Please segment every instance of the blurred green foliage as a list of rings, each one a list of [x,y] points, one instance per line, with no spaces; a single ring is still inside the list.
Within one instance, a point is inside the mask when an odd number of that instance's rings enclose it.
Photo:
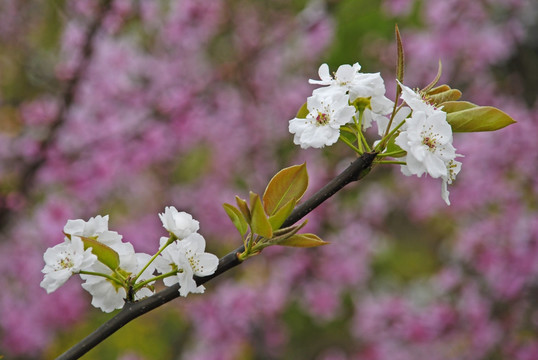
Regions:
[[[182,321],[180,313],[171,307],[165,307],[157,311],[152,312],[143,317],[140,321],[136,321],[124,327],[86,354],[84,358],[88,360],[113,360],[129,354],[135,354],[140,357],[151,359],[173,359],[179,354],[188,342],[188,324]],[[55,343],[51,345],[45,357],[51,359],[64,351],[89,334],[110,318],[111,314],[106,314],[96,309],[92,309],[88,315],[87,321],[60,335]]]

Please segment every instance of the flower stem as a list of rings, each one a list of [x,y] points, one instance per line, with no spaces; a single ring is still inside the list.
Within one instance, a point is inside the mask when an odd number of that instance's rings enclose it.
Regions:
[[[390,129],[391,126],[395,116],[399,110],[403,107],[403,103],[398,107],[397,103],[400,96],[402,92],[402,89],[398,82],[396,88],[396,95],[393,110],[384,136],[382,138],[386,138],[389,133]],[[382,142],[379,143],[383,143],[383,140]]]
[[[378,154],[377,157],[394,157],[401,156],[406,154],[406,151],[400,150],[396,151],[395,151],[383,153]]]
[[[104,277],[122,286],[126,285],[125,284],[117,279],[109,275],[101,273],[88,271],[81,270],[80,272],[79,270],[79,274],[91,275],[96,276]]]
[[[391,164],[406,165],[406,162],[402,161],[384,160],[380,160],[382,161],[374,161],[375,164]]]
[[[163,247],[159,249],[157,253],[151,257],[151,258],[148,262],[138,274],[132,280],[133,284],[135,282],[149,266],[157,257],[157,256],[161,254],[164,249],[174,241],[178,239],[177,238],[174,234],[171,234],[169,238]]]
[[[352,149],[361,156],[362,153],[359,148],[355,147],[349,140],[344,137],[345,136],[340,135],[340,140],[341,140]]]
[[[360,152],[358,153],[360,154],[364,153],[363,145],[361,137],[362,133],[361,129],[362,117],[363,111],[359,111],[359,119],[357,120],[356,116],[353,116],[353,118],[357,133],[357,142],[358,148]]]
[[[390,133],[382,138],[382,139],[374,149],[375,152],[380,152],[386,145],[386,144],[389,140],[399,129],[401,127],[405,124],[405,119],[397,125]]]
[[[365,137],[364,136],[363,131],[359,132],[359,136],[364,145],[365,149],[366,147],[366,152],[371,152],[371,149]]]
[[[139,283],[135,284],[133,287],[134,292],[138,291],[141,288],[145,286],[145,285],[157,280],[176,275],[178,272],[178,270],[174,270],[167,273],[159,275]]]

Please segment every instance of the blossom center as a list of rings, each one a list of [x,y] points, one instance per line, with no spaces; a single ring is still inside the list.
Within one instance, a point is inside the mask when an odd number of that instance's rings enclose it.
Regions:
[[[189,249],[189,250],[186,251],[186,257],[191,267],[195,273],[198,272],[203,271],[204,266],[200,264],[200,260],[196,258],[195,257],[195,253],[193,253],[193,251]]]
[[[57,270],[73,268],[75,264],[74,265],[74,261],[68,253],[63,253],[62,256],[63,256],[58,262],[56,265]]]
[[[427,146],[427,147],[431,149],[435,149],[437,144],[437,140],[436,139],[432,137],[426,136],[425,138],[424,136],[422,143]]]
[[[316,123],[319,125],[327,125],[329,122],[330,118],[328,114],[324,113],[318,113],[318,114],[316,117]]]

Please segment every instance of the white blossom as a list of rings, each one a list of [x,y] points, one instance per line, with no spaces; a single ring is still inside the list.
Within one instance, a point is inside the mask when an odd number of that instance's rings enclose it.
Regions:
[[[313,91],[313,95],[328,97],[332,95],[348,94],[350,103],[357,102],[358,110],[363,112],[362,119],[363,130],[369,128],[373,122],[391,113],[393,108],[394,103],[385,96],[385,88],[383,79],[379,73],[360,73],[361,66],[357,63],[351,65],[341,65],[333,76],[330,75],[328,65],[324,64],[321,65],[318,72],[321,80],[308,80],[313,84],[324,85],[325,87],[318,88]]]
[[[452,184],[456,177],[459,172],[460,172],[462,163],[455,160],[451,160],[446,164],[447,168],[447,175],[442,177],[442,188],[441,193],[442,199],[447,203],[445,204],[450,205],[449,197],[448,184]]]
[[[358,62],[352,65],[345,64],[340,66],[333,76],[330,74],[328,65],[325,63],[319,67],[318,74],[321,80],[316,80],[310,79],[309,82],[310,84],[339,86],[345,88],[350,85],[354,82],[357,75],[360,71],[361,67]],[[349,88],[345,89],[349,91]]]
[[[81,286],[92,295],[92,300],[91,304],[105,312],[109,312],[123,307],[127,296],[126,290],[121,286],[115,282],[107,278],[100,276],[81,274],[81,278],[86,281]],[[125,243],[121,241],[121,235],[114,236],[114,232],[110,232],[103,243],[109,246],[118,253],[120,262],[118,271],[126,276],[136,276],[148,262],[151,257],[147,254],[143,253],[135,253],[133,246],[129,243]],[[113,277],[118,277],[112,270],[100,262],[95,262],[90,271],[104,274]],[[151,264],[136,281],[140,282],[148,279],[152,276],[155,269]],[[135,300],[139,300],[154,293],[153,291],[147,288],[143,288],[135,293]]]
[[[441,111],[437,111],[430,115],[422,111],[414,111],[411,117],[406,120],[407,125],[407,129],[399,134],[395,141],[397,145],[407,152],[406,159],[406,164],[402,168],[402,172],[407,175],[411,174],[420,176],[426,172],[431,176],[435,178],[444,176],[448,176],[446,163],[455,158],[455,149],[452,144],[452,130],[446,119],[446,113]]]
[[[401,97],[410,108],[414,111],[420,111],[424,112],[428,115],[431,115],[440,110],[440,109],[431,104],[421,95],[419,91],[416,91],[404,85],[398,81],[398,83],[402,89]]]
[[[295,118],[289,121],[289,129],[290,133],[294,134],[294,143],[305,149],[311,147],[320,148],[334,144],[338,139],[340,135],[340,127],[345,124],[351,121],[356,109],[348,104],[348,95],[335,93],[328,96],[314,95],[307,99],[307,108],[309,112],[306,118]]]
[[[46,250],[44,257],[45,265],[42,271],[45,275],[43,280],[40,284],[49,294],[65,283],[71,275],[87,269],[97,261],[96,255],[92,254],[91,249],[84,250],[84,246],[82,240],[75,236],[70,239],[66,238],[64,242]]]
[[[173,271],[177,271],[177,274],[163,279],[165,285],[170,286],[179,283],[180,287],[179,289],[180,295],[185,297],[190,293],[202,293],[206,290],[203,285],[198,286],[193,277],[195,275],[201,277],[211,275],[216,271],[218,264],[218,258],[213,254],[205,252],[205,240],[201,234],[194,233],[182,240],[175,241],[166,247],[165,249],[155,261],[155,267],[157,271],[164,274]],[[168,239],[163,237],[160,242],[162,248]]]
[[[349,96],[352,103],[357,101],[364,104],[363,107],[363,115],[362,121],[363,129],[369,128],[373,122],[382,121],[385,119],[385,115],[391,114],[394,106],[394,103],[385,96],[386,89],[380,73],[359,73],[356,77],[355,81],[350,87]]]
[[[197,232],[199,228],[199,222],[193,219],[191,215],[185,212],[179,212],[175,207],[171,206],[165,208],[165,212],[159,215],[165,229],[180,239],[184,239],[193,233]]]
[[[99,216],[94,217],[90,218],[86,223],[83,219],[72,220],[68,220],[64,228],[64,232],[65,234],[82,236],[87,237],[94,237],[108,230],[108,222],[109,218],[108,215],[104,216]]]

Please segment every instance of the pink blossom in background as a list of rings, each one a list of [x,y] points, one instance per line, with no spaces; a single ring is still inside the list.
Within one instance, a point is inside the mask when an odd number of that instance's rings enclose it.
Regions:
[[[464,0],[432,0],[425,2],[384,0],[382,9],[400,25],[406,52],[406,77],[412,86],[423,87],[435,76],[439,57],[443,63],[443,81],[463,90],[465,100],[500,107],[519,122],[496,133],[455,134],[455,146],[464,157],[462,170],[451,189],[451,206],[447,208],[440,196],[440,182],[427,178],[406,178],[397,169],[379,168],[308,215],[307,231],[316,232],[332,244],[314,249],[272,248],[207,285],[206,294],[171,303],[189,328],[186,349],[177,358],[194,359],[283,358],[299,335],[283,319],[295,306],[319,328],[338,322],[346,340],[311,345],[322,347],[315,359],[402,359],[476,360],[494,357],[528,360],[538,357],[536,283],[538,275],[537,156],[538,111],[519,97],[524,81],[514,70],[505,86],[492,68],[503,68],[532,35],[534,4],[528,0],[471,2]],[[328,5],[313,1],[300,11],[277,1],[274,6],[242,1],[170,1],[165,8],[154,1],[117,0],[96,36],[92,58],[64,123],[59,127],[28,195],[16,192],[17,174],[39,154],[39,145],[58,111],[59,93],[39,88],[39,95],[18,100],[19,127],[0,135],[0,182],[14,215],[0,235],[0,354],[37,359],[54,342],[55,336],[86,319],[89,303],[76,278],[49,296],[40,287],[43,250],[63,240],[62,229],[68,219],[110,214],[110,226],[140,251],[154,252],[164,231],[157,216],[168,205],[194,214],[211,251],[223,255],[241,243],[220,204],[233,202],[236,194],[247,199],[249,189],[261,193],[270,178],[281,168],[306,161],[311,182],[306,198],[354,160],[340,156],[344,152],[296,151],[286,125],[312,90],[307,81],[327,56],[339,26]],[[82,0],[67,2],[54,62],[46,67],[51,83],[69,80],[80,63],[86,28],[96,12],[95,4]],[[39,8],[7,0],[0,8],[0,39],[27,44],[28,31],[21,20],[38,18]],[[368,42],[364,53],[380,54],[379,69],[367,69],[392,75],[394,64],[394,43],[379,48],[380,41]],[[415,269],[413,261],[423,262],[411,276],[399,273],[384,262],[388,254],[397,263]],[[404,24],[416,9],[421,26]],[[139,359],[138,353],[122,352],[123,359]],[[428,252],[412,257],[420,246],[428,247]],[[404,250],[413,235],[411,250]]]
[[[1,252],[3,259],[1,314],[11,314],[2,317],[2,332],[12,334],[3,338],[0,346],[8,354],[35,355],[50,343],[56,329],[64,328],[83,317],[87,307],[79,306],[88,300],[76,289],[76,279],[72,279],[63,291],[47,296],[37,288],[41,277],[42,255],[45,248],[61,241],[63,225],[67,219],[93,216],[97,213],[111,213],[111,228],[119,231],[141,251],[155,250],[161,231],[156,213],[169,204],[191,211],[202,222],[204,235],[216,237],[210,246],[215,248],[236,236],[221,207],[222,202],[231,202],[238,191],[235,182],[240,179],[244,185],[263,193],[263,185],[277,171],[279,166],[270,149],[288,134],[284,125],[308,90],[294,64],[299,64],[307,71],[317,63],[317,55],[330,40],[330,26],[315,33],[294,23],[292,14],[273,18],[269,24],[249,17],[260,16],[255,5],[248,11],[239,9],[229,12],[220,1],[204,4],[194,1],[172,2],[167,12],[144,1],[139,8],[128,1],[116,1],[95,37],[93,53],[85,77],[80,81],[76,97],[47,152],[47,160],[38,172],[32,193],[43,199],[19,210],[16,221],[2,236]],[[60,81],[71,79],[79,65],[88,25],[97,9],[82,0],[69,3],[60,49],[61,57],[54,70]],[[28,130],[22,137],[13,137],[8,158],[30,162],[34,159],[44,129],[55,117],[57,109],[53,98],[45,96],[24,103],[21,114]],[[207,42],[226,31],[224,24],[232,24],[237,38],[228,44],[236,48],[228,60],[208,52]],[[130,33],[124,27],[128,18],[140,16],[154,40],[144,46],[140,34]],[[270,317],[282,308],[285,297],[277,286],[271,293],[273,301],[265,302],[263,311]],[[289,52],[286,48],[301,45],[302,41],[315,42],[319,49],[309,50],[307,61],[298,51]],[[18,298],[24,298],[23,307],[36,310],[24,313],[24,321],[11,321],[23,315],[13,309],[14,287]],[[67,304],[63,299],[71,299],[69,305],[62,306],[63,316],[45,316],[55,312],[39,310],[46,304]],[[245,331],[236,336],[239,345],[249,328],[245,318],[235,317],[234,322]],[[221,291],[218,296],[233,296],[238,300],[243,292]],[[302,85],[281,91],[280,81]],[[255,38],[249,21],[260,25],[259,38]],[[217,312],[233,306],[234,299],[219,305]],[[281,343],[280,337],[268,336],[272,344]],[[216,332],[220,326],[209,323],[209,328]],[[241,314],[249,314],[247,301]],[[193,155],[193,148],[198,149],[200,157]],[[319,24],[327,22],[320,13]],[[275,120],[281,121],[284,126],[275,126]],[[282,100],[277,107],[274,102],[275,98]],[[25,287],[19,284],[25,275]],[[33,323],[32,332],[26,329]]]

